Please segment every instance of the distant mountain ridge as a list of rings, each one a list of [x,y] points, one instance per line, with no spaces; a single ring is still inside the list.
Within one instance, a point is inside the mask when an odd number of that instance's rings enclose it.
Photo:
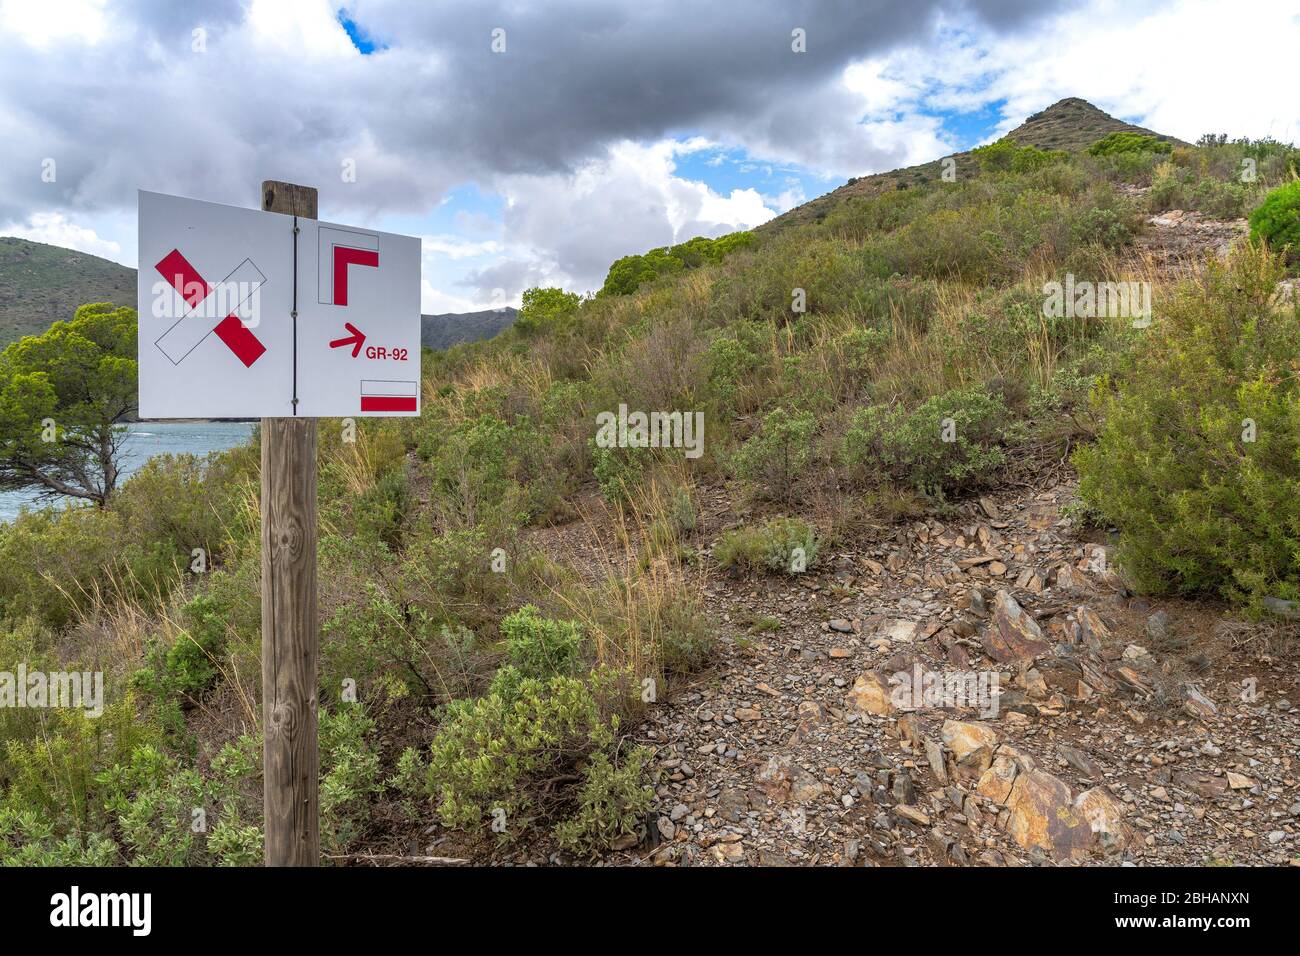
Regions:
[[[433,349],[445,349],[460,343],[492,338],[511,325],[516,318],[517,310],[511,306],[468,313],[422,314],[421,319],[421,345]]]
[[[1110,133],[1127,131],[1150,135],[1178,146],[1190,145],[1183,141],[1118,119],[1079,97],[1068,97],[1029,117],[1005,136],[1023,146],[1033,146],[1046,150],[1062,149],[1074,152],[1082,151]],[[884,191],[907,188],[938,179],[942,172],[944,156],[927,163],[851,179],[843,186],[794,208],[758,227],[758,231],[780,230],[795,224],[819,220],[840,203],[851,198],[878,195]],[[976,164],[969,150],[952,154],[959,177],[975,170]]]
[[[26,335],[39,334],[56,321],[71,319],[77,307],[90,302],[106,301],[119,305],[135,306],[137,293],[135,270],[103,258],[74,250],[15,237],[0,237],[0,347]]]

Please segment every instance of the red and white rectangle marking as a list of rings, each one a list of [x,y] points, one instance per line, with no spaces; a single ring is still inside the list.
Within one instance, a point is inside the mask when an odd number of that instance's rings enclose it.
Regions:
[[[415,381],[375,380],[361,380],[360,411],[365,412],[418,412],[419,384]]]

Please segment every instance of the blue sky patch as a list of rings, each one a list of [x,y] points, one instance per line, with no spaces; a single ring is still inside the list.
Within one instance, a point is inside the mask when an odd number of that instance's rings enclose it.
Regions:
[[[336,18],[347,34],[355,48],[364,55],[369,55],[376,51],[385,49],[386,45],[377,41],[363,28],[354,21],[343,7],[337,11]]]

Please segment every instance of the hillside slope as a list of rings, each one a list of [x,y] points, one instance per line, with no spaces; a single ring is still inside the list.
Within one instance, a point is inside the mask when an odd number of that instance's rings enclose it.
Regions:
[[[136,270],[90,254],[16,237],[0,237],[0,347],[25,335],[40,333],[59,319],[70,319],[78,305],[105,300],[118,305],[134,305],[136,300]]]

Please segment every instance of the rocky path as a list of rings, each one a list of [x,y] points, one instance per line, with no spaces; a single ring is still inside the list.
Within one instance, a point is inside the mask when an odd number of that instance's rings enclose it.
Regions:
[[[715,579],[708,596],[725,626],[717,671],[652,712],[638,731],[642,741],[657,748],[664,779],[645,840],[607,861],[646,865],[1074,865],[1229,864],[1300,865],[1300,650],[1300,626],[1233,622],[1221,606],[1133,597],[1109,568],[1106,548],[1079,535],[1060,509],[1073,495],[1073,485],[1048,481],[1045,488],[971,502],[955,520],[916,522],[873,544],[832,555],[820,570],[795,579]],[[1170,279],[1188,272],[1209,253],[1221,257],[1247,230],[1245,221],[1217,221],[1195,212],[1172,210],[1149,216],[1137,253]],[[710,519],[721,527],[735,522],[720,494]]]
[[[1073,488],[1064,486],[970,503],[955,520],[916,522],[863,549],[828,555],[818,570],[796,578],[715,579],[708,596],[725,629],[717,670],[653,710],[637,734],[657,750],[664,777],[645,841],[608,857],[612,865],[961,865],[1222,863],[1300,865],[1300,733],[1298,635],[1229,623],[1222,609],[1180,602],[1151,603],[1128,595],[1107,567],[1105,549],[1080,538],[1060,510]],[[939,697],[923,693],[927,675],[941,675]],[[718,497],[712,522],[726,519],[726,502]]]

